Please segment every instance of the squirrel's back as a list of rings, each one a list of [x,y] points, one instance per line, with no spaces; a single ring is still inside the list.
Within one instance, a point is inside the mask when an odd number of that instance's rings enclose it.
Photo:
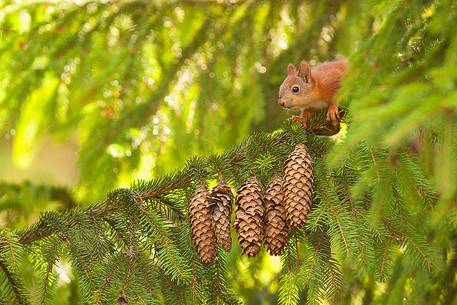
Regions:
[[[332,61],[325,62],[318,65],[312,69],[312,72],[320,73],[323,72],[334,71],[332,70],[338,71],[345,72],[347,68],[347,59],[343,58],[345,59],[341,59]]]
[[[335,94],[341,86],[342,79],[346,73],[347,69],[347,61],[348,60],[344,59],[333,61],[325,62],[313,68],[311,72],[312,76],[317,83],[318,89],[322,97],[329,100],[333,98]]]

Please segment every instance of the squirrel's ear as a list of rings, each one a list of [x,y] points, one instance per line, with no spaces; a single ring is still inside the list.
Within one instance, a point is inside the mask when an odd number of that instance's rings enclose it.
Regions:
[[[306,82],[311,82],[312,80],[311,75],[311,71],[309,65],[305,60],[301,61],[299,66],[298,73],[299,77],[303,78],[305,81]]]
[[[294,74],[296,73],[296,69],[294,65],[290,63],[288,66],[288,75]]]

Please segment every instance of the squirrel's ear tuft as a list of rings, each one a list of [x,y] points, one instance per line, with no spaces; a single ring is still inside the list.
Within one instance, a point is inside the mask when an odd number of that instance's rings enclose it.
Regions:
[[[304,82],[310,82],[312,81],[311,76],[311,71],[309,65],[306,61],[302,60],[300,63],[298,71],[298,75],[306,81]]]
[[[296,69],[294,65],[290,63],[288,66],[288,75],[294,74],[296,73]]]

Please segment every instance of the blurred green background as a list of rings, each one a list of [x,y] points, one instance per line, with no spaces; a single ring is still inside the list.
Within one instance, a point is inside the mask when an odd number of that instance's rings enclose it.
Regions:
[[[277,105],[277,93],[289,62],[298,63],[300,59],[307,59],[314,63],[350,54],[371,31],[373,18],[368,11],[374,6],[355,1],[189,1],[178,1],[2,1],[0,15],[1,29],[0,52],[0,188],[0,222],[11,227],[22,227],[37,220],[40,212],[103,199],[108,191],[119,186],[127,186],[137,179],[149,179],[182,167],[189,156],[220,152],[236,144],[252,132],[275,130],[289,114]],[[232,257],[235,290],[252,304],[272,304],[278,287],[279,259],[264,254],[257,267],[248,265],[245,257],[239,263]],[[69,293],[68,289],[62,287],[62,293]]]
[[[287,63],[307,59],[314,63],[350,54],[371,31],[373,18],[368,11],[374,5],[347,1],[56,1],[2,1],[1,9],[0,82],[0,132],[0,181],[18,184],[28,180],[33,185],[46,185],[66,188],[77,202],[82,204],[99,200],[113,187],[130,185],[135,179],[149,179],[182,167],[190,156],[219,152],[234,145],[253,131],[270,131],[278,128],[283,120],[291,115],[277,105],[278,87],[285,76]],[[31,204],[27,221],[36,218],[38,208]]]
[[[36,221],[41,212],[88,204],[103,199],[109,191],[117,187],[128,186],[137,179],[150,179],[182,167],[190,156],[219,152],[233,146],[254,131],[274,131],[290,114],[277,105],[277,93],[289,62],[297,64],[303,58],[314,64],[341,56],[350,56],[370,37],[377,34],[386,20],[399,6],[401,1],[246,1],[242,0],[218,1],[192,0],[170,1],[0,1],[0,225],[12,228],[21,228]],[[279,283],[280,260],[263,253],[252,263],[233,252],[229,257],[233,290],[248,304],[274,304]],[[58,268],[59,304],[70,304],[78,297],[77,286],[68,263],[60,262]],[[425,19],[434,13],[433,7],[417,5],[418,14]],[[32,266],[23,266],[30,274],[26,284],[32,292],[36,281]],[[363,296],[355,292],[352,304],[361,304]],[[362,285],[359,278],[353,277],[354,285]],[[397,55],[407,61],[409,53]]]

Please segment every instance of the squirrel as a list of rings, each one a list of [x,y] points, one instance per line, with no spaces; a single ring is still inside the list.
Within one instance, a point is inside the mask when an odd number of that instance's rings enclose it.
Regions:
[[[288,73],[280,87],[279,92],[279,98],[278,102],[282,107],[301,112],[299,116],[297,115],[292,116],[292,120],[301,122],[306,129],[308,119],[312,116],[315,110],[327,108],[327,120],[331,121],[334,126],[338,126],[339,122],[339,117],[338,106],[334,98],[340,87],[347,70],[347,59],[338,60],[322,63],[311,70],[309,64],[305,61],[301,61],[297,70],[293,64],[288,64]]]

